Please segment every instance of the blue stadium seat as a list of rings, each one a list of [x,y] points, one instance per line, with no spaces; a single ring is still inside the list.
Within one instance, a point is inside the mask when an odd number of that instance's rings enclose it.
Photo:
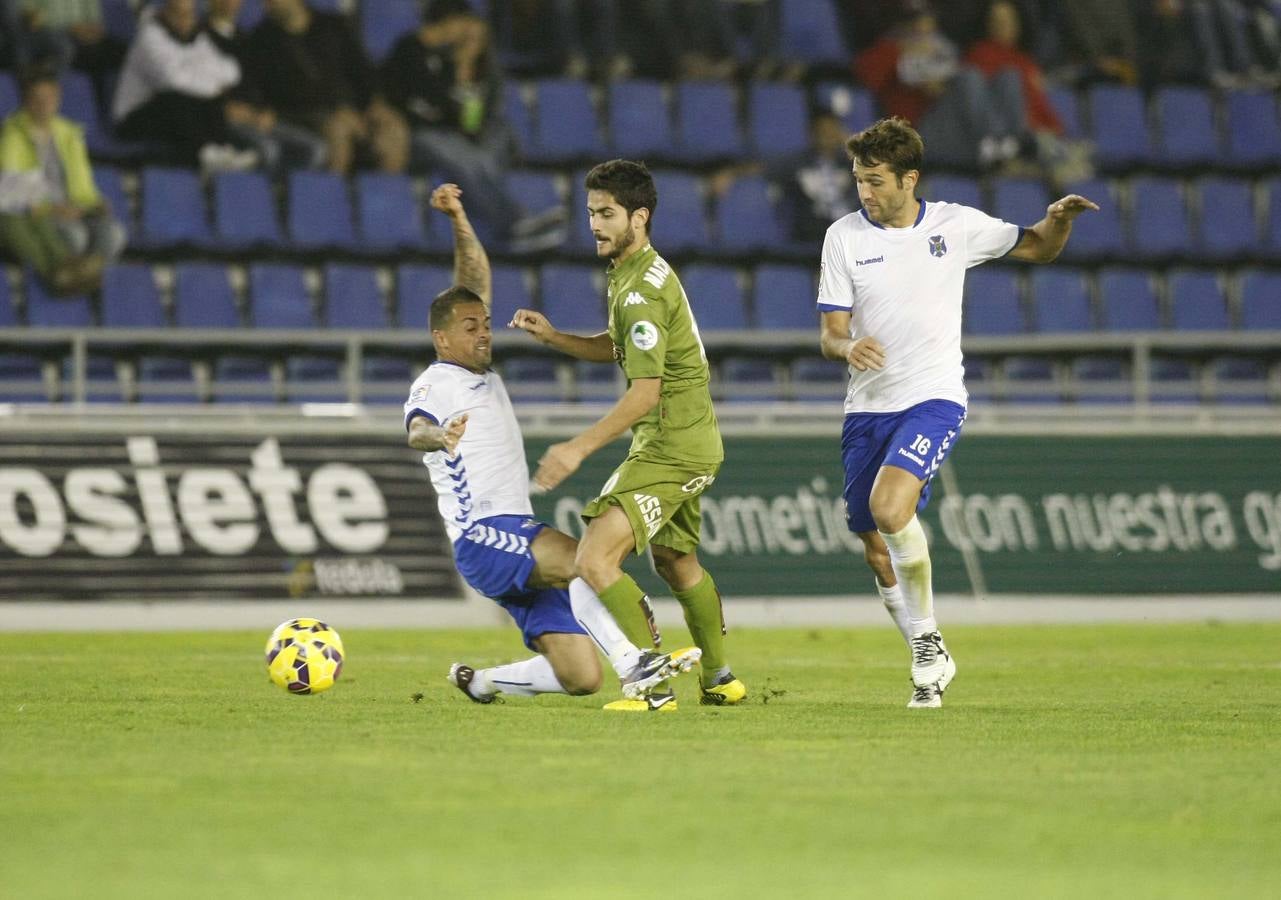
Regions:
[[[964,383],[971,404],[979,401],[988,402],[996,400],[998,396],[998,380],[999,364],[994,360],[981,357],[966,356],[963,363]]]
[[[101,297],[101,318],[103,327],[142,328],[161,328],[167,325],[165,310],[150,265],[137,263],[118,263],[104,270]]]
[[[100,114],[97,98],[90,75],[78,70],[68,70],[61,75],[60,80],[62,99],[60,110],[61,115],[78,123],[83,126],[85,141],[91,153],[106,149],[110,142]]]
[[[1168,278],[1168,287],[1170,299],[1170,319],[1172,327],[1177,330],[1225,330],[1229,328],[1228,307],[1222,286],[1216,274],[1210,271],[1188,269],[1170,271]]]
[[[405,250],[422,250],[428,248],[428,240],[421,211],[412,179],[406,175],[376,172],[362,172],[356,176],[355,180],[360,241],[364,249],[375,252],[385,252]]]
[[[260,357],[233,355],[218,358],[214,366],[212,390],[212,401],[217,402],[240,403],[276,403],[276,391],[272,381],[271,366],[266,359]]]
[[[213,178],[214,218],[218,245],[226,249],[277,248],[284,242],[271,184],[264,173],[253,171],[220,173]]]
[[[764,264],[756,267],[752,291],[752,305],[756,327],[764,329],[811,329],[817,326],[819,316],[816,307],[816,289],[811,268],[807,267],[775,264]]]
[[[44,283],[28,267],[25,274],[27,323],[32,327],[67,328],[88,328],[95,324],[89,297],[84,295],[58,297],[51,294]]]
[[[1006,221],[1025,227],[1030,226],[1044,218],[1050,199],[1045,185],[1042,181],[1033,179],[997,178],[994,184],[992,214]]]
[[[595,257],[595,245],[587,218],[587,194],[584,182],[587,170],[583,169],[575,172],[571,177],[571,191],[567,229],[567,239],[562,249],[575,255]],[[665,221],[667,210],[666,199],[659,187],[660,206]],[[693,183],[697,186],[697,179],[693,178]]]
[[[17,311],[13,303],[7,271],[7,267],[0,266],[0,328],[7,328],[19,326]]]
[[[1133,200],[1127,247],[1134,257],[1145,260],[1157,260],[1177,258],[1188,254],[1193,250],[1195,243],[1192,232],[1191,217],[1179,181],[1169,178],[1143,176],[1132,179]]]
[[[551,402],[563,400],[565,392],[557,372],[558,362],[550,358],[542,357],[517,357],[503,358],[498,364],[499,369],[509,393],[516,401],[543,402]]]
[[[1207,89],[1187,86],[1167,86],[1158,89],[1154,95],[1157,123],[1155,162],[1165,167],[1178,168],[1211,165],[1218,161],[1221,153],[1215,122],[1213,99]]]
[[[10,72],[0,70],[0,117],[6,117],[16,111],[20,104],[20,98],[16,80]]]
[[[1188,360],[1168,357],[1155,357],[1151,359],[1149,370],[1149,397],[1154,402],[1194,403],[1199,401],[1200,388],[1196,366]]]
[[[923,179],[919,196],[929,201],[943,201],[981,209],[985,208],[980,183],[975,179],[963,176],[932,175]]]
[[[705,331],[723,329],[747,329],[749,325],[744,295],[736,270],[731,266],[708,264],[693,264],[684,268],[680,273],[681,282],[700,330]]]
[[[781,400],[784,396],[783,388],[776,376],[776,362],[760,357],[743,357],[731,356],[722,359],[717,368],[718,378],[713,384],[714,397],[719,400],[734,402],[756,402]]]
[[[1267,206],[1267,218],[1264,231],[1265,235],[1265,247],[1266,253],[1275,259],[1281,257],[1281,178],[1270,180],[1267,186],[1268,201]]]
[[[822,358],[815,355],[798,358],[792,362],[790,373],[792,385],[792,396],[799,400],[840,403],[846,392],[848,380],[848,367],[843,363]]]
[[[1057,114],[1064,127],[1064,137],[1075,140],[1083,138],[1085,133],[1081,123],[1081,114],[1079,96],[1075,90],[1069,87],[1052,87],[1047,90],[1047,94],[1052,107]]]
[[[491,270],[492,293],[493,293],[491,314],[494,332],[497,332],[506,328],[516,310],[520,308],[535,308],[527,273],[524,268],[510,265],[494,265]]]
[[[1267,270],[1247,269],[1241,274],[1241,327],[1249,329],[1262,329],[1281,330],[1281,273]]]
[[[427,333],[430,306],[433,299],[452,284],[452,269],[446,266],[432,265],[404,264],[397,269],[396,290],[397,303],[396,320],[398,326]]]
[[[656,80],[616,80],[608,87],[608,131],[612,152],[620,158],[647,159],[663,158],[670,154],[673,143],[670,113],[662,84]]]
[[[311,328],[316,326],[312,300],[307,290],[303,269],[296,266],[280,264],[255,264],[249,268],[250,322],[256,328]]]
[[[1004,399],[1011,402],[1022,403],[1057,403],[1062,400],[1061,389],[1052,362],[1044,357],[1026,356],[1007,357],[1002,364],[1002,371],[1006,381]]]
[[[142,172],[141,195],[142,206],[141,223],[141,243],[151,248],[201,247],[210,243],[211,236],[203,190],[197,172],[189,169],[147,167]]]
[[[1197,186],[1201,199],[1201,213],[1198,231],[1201,255],[1212,260],[1228,260],[1252,256],[1262,250],[1255,213],[1253,185],[1244,179],[1219,176],[1210,176],[1200,180]]]
[[[697,176],[676,170],[661,170],[653,173],[659,200],[659,208],[651,232],[656,247],[664,254],[710,249],[704,197],[701,181]]]
[[[359,6],[361,33],[365,50],[373,63],[379,64],[388,56],[395,45],[405,34],[415,31],[422,22],[422,5],[416,0],[361,0]]]
[[[1267,91],[1252,92],[1234,91],[1226,94],[1227,151],[1223,162],[1234,167],[1249,169],[1260,169],[1281,165],[1281,122],[1278,118],[1276,98],[1273,92]]]
[[[146,403],[194,403],[200,401],[199,387],[194,378],[191,359],[171,356],[147,356],[138,360],[136,389],[138,401]]]
[[[800,86],[773,82],[753,82],[748,91],[748,117],[751,146],[756,156],[768,159],[789,156],[805,152],[809,145],[809,124],[805,92]]]
[[[289,400],[301,402],[322,402],[329,403],[346,402],[348,398],[347,388],[343,381],[343,362],[334,356],[308,355],[290,355],[285,362],[285,392]]]
[[[263,20],[265,13],[265,7],[264,0],[244,0],[237,17],[237,27],[243,30],[251,31]]]
[[[186,328],[239,328],[242,324],[233,289],[226,269],[223,265],[208,263],[185,263],[176,266],[174,272],[174,320],[176,326]]]
[[[1216,399],[1226,403],[1260,404],[1269,402],[1266,363],[1261,359],[1236,356],[1227,356],[1211,360],[1207,366],[1212,376],[1213,392]]]
[[[751,176],[735,180],[716,205],[716,229],[720,250],[731,253],[750,253],[775,250],[787,241],[778,212],[770,196],[770,186],[762,176]]]
[[[1021,334],[1027,331],[1016,270],[1002,266],[983,266],[971,270],[967,273],[964,286],[963,315],[964,330],[968,334],[987,336]]]
[[[100,0],[100,7],[103,27],[108,35],[126,45],[132,42],[137,30],[137,22],[138,16],[130,0]]]
[[[1095,330],[1088,288],[1084,273],[1070,268],[1057,267],[1052,269],[1038,268],[1033,270],[1030,279],[1030,291],[1033,313],[1034,330],[1043,333],[1079,332]]]
[[[521,85],[512,79],[504,84],[503,115],[516,147],[518,157],[528,157],[535,144],[533,119]]]
[[[1138,88],[1112,84],[1100,84],[1090,89],[1091,126],[1088,136],[1095,144],[1097,163],[1106,170],[1125,169],[1149,162],[1152,156],[1151,143],[1143,98]]]
[[[527,159],[545,163],[562,163],[599,158],[603,151],[596,112],[592,101],[590,85],[581,79],[541,79],[535,83],[537,111],[533,145],[527,149]]]
[[[1124,232],[1120,203],[1111,182],[1100,179],[1089,179],[1064,186],[1065,193],[1075,193],[1090,199],[1099,205],[1099,211],[1090,211],[1078,217],[1074,222],[1070,238],[1063,251],[1063,259],[1068,260],[1095,260],[1112,258],[1121,255],[1125,248]]]
[[[381,329],[390,327],[390,321],[379,286],[376,269],[364,266],[330,263],[324,270],[324,286],[327,325],[331,328]]]
[[[557,263],[542,266],[540,278],[541,309],[556,327],[562,330],[579,333],[592,334],[604,331],[607,325],[604,289],[595,282],[599,271],[597,267]]]
[[[356,244],[351,206],[346,181],[335,173],[312,171],[292,171],[288,179],[288,233],[293,244],[300,249],[356,249]]]
[[[94,180],[100,194],[111,210],[113,216],[124,225],[130,243],[132,243],[137,232],[133,212],[121,174],[116,168],[108,165],[95,165],[93,171]]]
[[[874,123],[877,118],[875,101],[871,93],[864,88],[852,85],[847,82],[824,81],[815,86],[815,98],[818,108],[831,112],[840,117],[847,131],[851,134],[860,131]]]
[[[556,208],[564,209],[564,201],[555,174],[528,170],[509,171],[504,178],[509,193],[517,202],[523,215],[532,216],[551,211]]]
[[[1124,267],[1103,269],[1098,276],[1099,290],[1104,328],[1111,331],[1150,331],[1159,329],[1161,324],[1159,305],[1149,270]]]
[[[785,59],[816,65],[847,67],[851,55],[844,45],[842,28],[832,0],[782,0],[780,14],[780,55]]]
[[[726,83],[707,81],[686,81],[678,83],[676,91],[676,148],[682,160],[691,163],[706,163],[739,159],[745,154],[745,148],[738,120],[737,105],[734,86]]]
[[[1129,365],[1120,358],[1108,356],[1084,356],[1073,359],[1070,365],[1071,376],[1075,383],[1075,401],[1089,403],[1132,403],[1135,398]]]

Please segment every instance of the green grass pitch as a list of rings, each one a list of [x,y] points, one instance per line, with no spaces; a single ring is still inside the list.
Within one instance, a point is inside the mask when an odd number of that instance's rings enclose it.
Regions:
[[[942,710],[908,710],[907,653],[891,629],[739,631],[729,637],[734,669],[752,691],[748,704],[730,709],[698,707],[690,675],[676,714],[616,715],[598,709],[613,691],[592,697],[519,698],[487,707],[467,703],[442,677],[452,659],[490,665],[522,655],[515,631],[344,630],[348,666],[335,690],[313,697],[293,697],[268,683],[260,651],[272,622],[256,633],[0,635],[0,896],[7,898],[654,898],[927,897],[1200,898],[1274,896],[1281,874],[1281,629],[1279,625],[1038,626],[946,629],[960,671]]]

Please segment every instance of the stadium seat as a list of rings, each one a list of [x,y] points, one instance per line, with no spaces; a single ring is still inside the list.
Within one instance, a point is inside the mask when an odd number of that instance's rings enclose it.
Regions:
[[[147,356],[138,360],[136,370],[136,398],[139,402],[150,403],[174,402],[179,403],[192,403],[200,401],[199,386],[194,378],[191,359],[171,356]]]
[[[250,324],[258,328],[312,328],[316,325],[311,296],[308,292],[303,270],[295,266],[280,264],[256,264],[249,267]]]
[[[234,292],[225,266],[208,263],[186,263],[175,266],[174,275],[174,320],[176,326],[186,328],[238,328],[242,325]]]
[[[77,70],[68,70],[59,77],[62,95],[60,114],[83,126],[86,144],[92,154],[108,149],[111,142],[102,122],[96,94],[92,80],[87,73]]]
[[[289,356],[285,362],[285,393],[288,400],[300,402],[342,403],[349,399],[347,387],[343,380],[343,363],[338,357],[309,354]]]
[[[346,181],[339,175],[327,172],[311,171],[292,171],[288,178],[288,233],[291,241],[297,248],[310,250],[327,249],[356,249],[352,212]]]
[[[1129,365],[1120,358],[1112,356],[1087,356],[1074,358],[1069,366],[1074,389],[1074,398],[1077,402],[1094,403],[1133,403],[1134,391]]]
[[[101,317],[103,327],[136,328],[159,328],[167,326],[166,315],[151,267],[141,263],[119,263],[109,267],[104,271],[101,295]]]
[[[276,403],[278,392],[270,363],[265,358],[242,355],[231,355],[218,358],[214,366],[211,399],[215,402],[238,403]]]
[[[143,169],[141,183],[141,243],[147,247],[165,249],[182,247],[195,248],[203,247],[212,241],[203,190],[197,172],[189,169],[148,167]]]
[[[1201,211],[1198,230],[1200,253],[1209,260],[1231,260],[1252,256],[1262,251],[1255,211],[1253,184],[1243,179],[1220,176],[1210,176],[1200,180],[1197,187],[1201,201],[1198,207]]]
[[[1044,218],[1050,199],[1046,186],[1042,181],[1033,179],[997,178],[994,183],[992,214],[1001,219],[1027,228]]]
[[[673,143],[670,114],[663,85],[658,81],[634,79],[614,81],[608,87],[608,132],[612,151],[617,157],[635,159],[661,159],[669,156]]]
[[[848,367],[842,362],[824,359],[815,355],[798,358],[791,365],[790,375],[792,396],[798,400],[839,403],[844,398],[848,383]]]
[[[1281,331],[1281,273],[1268,270],[1248,269],[1241,273],[1241,327],[1248,329],[1268,329]]]
[[[227,249],[275,248],[284,243],[271,183],[263,172],[222,172],[213,177],[214,218],[218,246]]]
[[[1220,158],[1221,152],[1216,128],[1213,99],[1207,89],[1187,86],[1166,86],[1156,90],[1153,100],[1157,116],[1155,162],[1163,167],[1182,168],[1212,165]]]
[[[697,176],[677,170],[662,170],[653,173],[659,199],[659,210],[654,220],[651,235],[661,254],[667,254],[710,249],[702,183]]]
[[[355,179],[360,243],[365,250],[377,252],[425,250],[429,244],[421,209],[412,179],[407,175],[375,172],[361,172]]]
[[[364,47],[371,61],[380,65],[390,53],[394,46],[404,35],[415,31],[422,22],[422,5],[416,0],[361,0],[359,6],[361,33]]]
[[[48,399],[48,387],[45,383],[44,376],[45,362],[40,357],[28,354],[0,351],[0,402],[42,402]]]
[[[775,250],[788,240],[781,225],[779,213],[771,199],[769,183],[762,176],[750,176],[735,180],[716,205],[716,229],[718,246],[724,253],[752,253]]]
[[[591,334],[604,331],[606,327],[606,305],[604,287],[596,282],[600,270],[595,267],[556,263],[542,266],[540,278],[541,310],[557,328],[566,331]]]
[[[1087,137],[1095,143],[1097,164],[1105,170],[1126,169],[1151,161],[1151,143],[1143,98],[1138,88],[1113,84],[1099,84],[1089,90],[1091,126]]]
[[[1159,329],[1161,324],[1158,300],[1153,288],[1151,272],[1143,269],[1117,267],[1105,269],[1099,273],[1098,282],[1104,328],[1110,331],[1153,331]]]
[[[598,159],[604,151],[590,86],[587,82],[577,79],[564,78],[539,80],[534,84],[537,109],[532,146],[527,149],[526,158],[541,163],[568,163],[580,160]]]
[[[1229,327],[1228,308],[1222,286],[1216,274],[1210,271],[1186,269],[1170,271],[1168,278],[1168,287],[1170,299],[1170,325],[1177,330],[1225,330]]]
[[[432,265],[404,264],[397,269],[396,288],[397,307],[396,320],[398,326],[427,333],[430,304],[437,295],[452,284],[452,269],[446,266]]]
[[[245,31],[251,31],[263,20],[265,13],[265,7],[264,0],[244,0],[236,19],[238,28]]]
[[[1267,218],[1264,231],[1265,235],[1264,247],[1266,254],[1275,259],[1281,259],[1281,177],[1270,181],[1267,187],[1268,200],[1267,205]]]
[[[125,227],[129,242],[132,243],[137,232],[132,207],[124,184],[124,180],[119,170],[109,165],[99,165],[93,167],[93,177],[100,194],[111,210],[113,216]]]
[[[1240,404],[1260,404],[1269,402],[1267,364],[1261,359],[1237,356],[1227,356],[1211,360],[1207,367],[1211,377],[1212,392],[1215,399],[1225,403]]]
[[[756,326],[763,329],[813,329],[820,319],[816,309],[816,289],[811,269],[807,267],[764,263],[756,268],[752,288],[752,307]]]
[[[803,153],[809,147],[809,124],[805,92],[800,86],[773,82],[753,82],[748,90],[748,114],[750,145],[757,157],[767,159],[785,157]]]
[[[100,0],[100,5],[102,24],[107,34],[121,43],[127,45],[133,40],[137,30],[138,16],[130,0]]]
[[[688,163],[702,164],[735,160],[744,156],[745,148],[738,120],[737,105],[734,87],[728,83],[708,81],[682,81],[676,87],[676,148],[682,160]]]
[[[0,266],[0,328],[18,327],[19,321],[16,308],[13,300],[6,266]]]
[[[922,180],[922,189],[919,195],[928,201],[937,201],[948,202],[982,209],[986,207],[983,200],[981,186],[976,179],[963,176],[931,175]]]
[[[625,379],[620,368],[616,365],[582,361],[572,363],[573,381],[572,397],[581,401],[614,401],[625,389]]]
[[[20,97],[15,77],[9,71],[0,71],[0,117],[6,117],[16,111],[20,104]]]
[[[757,356],[752,357],[730,356],[723,359],[715,369],[717,377],[713,383],[712,388],[715,399],[732,402],[773,401],[783,399],[784,391],[776,375],[777,364],[768,359]]]
[[[329,328],[381,329],[390,327],[390,321],[378,282],[378,274],[375,269],[364,266],[331,263],[324,268],[324,281],[326,321]]]
[[[518,205],[522,216],[536,216],[557,209],[564,209],[565,202],[555,174],[530,170],[519,170],[506,173],[505,181],[508,192]]]
[[[749,327],[744,295],[737,271],[732,266],[705,264],[691,264],[680,271],[680,278],[698,327],[702,331],[726,329],[745,329]]]
[[[1048,98],[1052,107],[1057,114],[1064,127],[1064,137],[1073,140],[1081,139],[1085,135],[1082,127],[1079,97],[1076,91],[1069,87],[1052,87],[1047,90]]]
[[[534,131],[533,118],[522,86],[514,80],[508,80],[504,86],[503,109],[504,120],[510,132],[516,148],[517,156],[521,158],[528,157],[534,146]]]
[[[1180,182],[1171,178],[1141,176],[1131,180],[1133,199],[1127,245],[1131,257],[1154,261],[1184,257],[1192,251],[1195,244],[1192,233],[1191,219]]]
[[[577,256],[586,256],[595,257],[595,244],[587,218],[587,194],[584,182],[587,170],[582,168],[571,175],[569,210],[567,225],[567,239],[561,250]],[[666,222],[668,207],[660,186],[660,203],[662,221]],[[682,173],[682,177],[689,177],[697,188],[698,180],[692,176],[686,176]],[[702,217],[700,201],[700,222]]]
[[[1062,399],[1061,387],[1052,362],[1044,357],[1028,356],[1013,356],[1005,359],[1002,365],[1004,379],[1003,400],[1017,403],[1059,403]]]
[[[840,117],[848,133],[858,132],[874,123],[877,118],[875,102],[870,92],[864,88],[852,85],[847,82],[824,81],[815,86],[815,97],[818,108],[831,112]]]
[[[1122,214],[1120,202],[1111,182],[1100,179],[1090,179],[1069,184],[1064,187],[1064,193],[1075,193],[1090,199],[1099,205],[1099,211],[1090,211],[1080,216],[1074,221],[1071,236],[1062,253],[1064,260],[1097,260],[1113,258],[1123,254],[1125,245]]]
[[[515,401],[540,402],[553,402],[563,400],[566,394],[558,372],[558,361],[545,357],[525,357],[515,356],[501,359],[497,365],[510,395]]]
[[[1226,94],[1227,151],[1222,162],[1232,167],[1254,170],[1281,165],[1281,122],[1278,117],[1276,96],[1272,91],[1233,91]]]
[[[844,45],[842,29],[833,0],[782,0],[780,14],[780,54],[784,59],[797,61],[812,65],[846,68],[852,56]]]
[[[1068,267],[1038,268],[1032,271],[1030,279],[1030,294],[1032,303],[1034,330],[1043,333],[1056,333],[1090,331],[1095,329],[1086,279],[1082,272]]]
[[[54,296],[42,281],[31,269],[27,269],[25,277],[26,293],[26,316],[28,325],[32,327],[51,328],[87,328],[96,324],[88,295],[64,296]]]
[[[516,310],[522,308],[535,308],[529,282],[529,276],[524,268],[510,265],[494,265],[491,269],[491,277],[493,297],[491,313],[494,331],[499,331],[506,328]]]
[[[1013,268],[989,265],[972,269],[967,273],[964,286],[963,321],[965,333],[980,336],[1021,334],[1026,332],[1026,322],[1021,300],[1018,276]]]
[[[1200,386],[1196,366],[1188,360],[1168,357],[1153,357],[1150,362],[1148,391],[1150,401],[1157,402],[1191,403],[1200,401]]]

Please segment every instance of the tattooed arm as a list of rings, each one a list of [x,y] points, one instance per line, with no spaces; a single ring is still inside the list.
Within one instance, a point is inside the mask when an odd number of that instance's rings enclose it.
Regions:
[[[492,290],[490,265],[486,251],[479,241],[463,207],[460,190],[457,185],[447,183],[436,187],[431,196],[432,207],[448,215],[451,221],[455,246],[453,280],[455,284],[468,288],[480,296],[487,309],[491,306]]]

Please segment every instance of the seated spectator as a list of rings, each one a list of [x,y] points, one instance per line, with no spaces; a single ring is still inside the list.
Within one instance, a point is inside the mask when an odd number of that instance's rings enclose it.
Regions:
[[[1132,85],[1137,83],[1138,60],[1135,21],[1131,4],[1114,0],[1074,0],[1070,3],[1056,4],[1056,10],[1066,49],[1065,55],[1075,64],[1077,79],[1082,82],[1109,81]]]
[[[103,24],[99,0],[0,0],[12,10],[5,17],[9,22],[15,64],[21,66],[36,64],[52,65],[60,71],[75,66],[98,74],[119,66],[124,48],[108,35]]]
[[[398,41],[380,72],[388,101],[405,117],[411,128],[412,163],[416,169],[438,173],[461,187],[476,218],[520,250],[546,249],[564,240],[564,210],[558,207],[549,216],[523,220],[518,202],[508,194],[504,176],[509,164],[510,135],[499,114],[502,91],[501,74],[491,47],[489,25],[473,13],[465,0],[434,0],[426,11],[422,27]]]
[[[21,82],[22,107],[0,125],[0,242],[20,262],[31,265],[56,293],[69,294],[98,289],[104,266],[116,260],[125,247],[126,229],[114,219],[94,183],[81,127],[58,114],[61,94],[56,70],[47,68],[25,72]]]
[[[1208,84],[1207,55],[1196,35],[1190,3],[1185,0],[1141,0],[1136,9],[1136,23],[1143,38],[1138,48],[1138,56],[1140,80],[1145,88],[1151,89],[1163,84]]]
[[[991,166],[1017,157],[1027,133],[1021,78],[1017,70],[999,71],[990,79],[975,67],[961,64],[956,46],[938,29],[936,17],[925,2],[912,3],[898,26],[854,60],[855,75],[874,92],[885,115],[902,117],[915,125],[934,159],[945,166]]]
[[[1189,20],[1204,59],[1210,82],[1217,87],[1228,89],[1275,88],[1281,85],[1281,74],[1277,71],[1281,60],[1281,4],[1271,0],[1198,0],[1198,2],[1173,4],[1185,8],[1183,17]]]
[[[331,172],[346,174],[366,158],[384,172],[404,172],[409,157],[409,133],[403,117],[376,93],[374,73],[352,24],[343,16],[311,10],[303,0],[265,0],[266,17],[250,36],[244,52],[248,67],[246,97],[284,122],[323,136],[327,149],[327,165]]]

